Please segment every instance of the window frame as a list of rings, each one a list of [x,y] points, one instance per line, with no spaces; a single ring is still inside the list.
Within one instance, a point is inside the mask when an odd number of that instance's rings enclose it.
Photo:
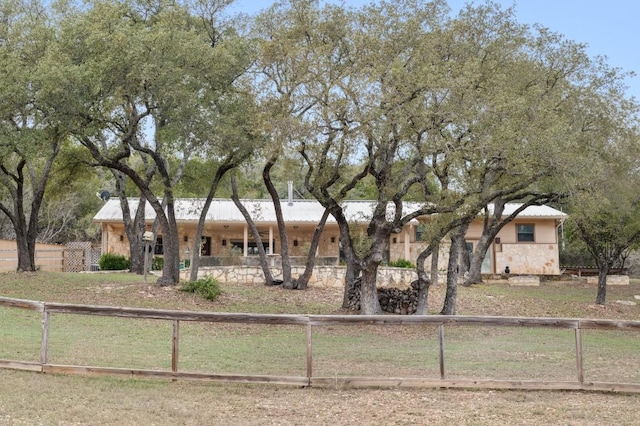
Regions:
[[[162,235],[157,235],[153,250],[154,255],[164,255],[163,239]]]
[[[530,243],[535,242],[535,224],[531,223],[520,223],[516,225],[516,241],[519,243]],[[521,231],[521,227],[531,227],[531,232],[525,231]],[[530,234],[530,239],[524,236],[529,236]]]

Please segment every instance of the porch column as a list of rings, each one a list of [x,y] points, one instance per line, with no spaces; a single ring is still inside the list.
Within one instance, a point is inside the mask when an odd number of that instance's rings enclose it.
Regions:
[[[269,254],[273,255],[274,254],[273,243],[273,226],[270,225],[269,228]]]
[[[410,255],[410,238],[411,234],[410,230],[411,230],[413,226],[409,224],[409,226],[405,228],[404,247],[404,253],[405,251],[404,258],[406,260],[410,260],[411,262]]]
[[[101,254],[105,254],[108,253],[108,247],[110,232],[111,231],[109,225],[107,225],[103,223],[102,226],[102,233],[101,250]]]
[[[243,256],[246,257],[248,256],[248,227],[246,224],[244,227],[244,233],[243,252]]]

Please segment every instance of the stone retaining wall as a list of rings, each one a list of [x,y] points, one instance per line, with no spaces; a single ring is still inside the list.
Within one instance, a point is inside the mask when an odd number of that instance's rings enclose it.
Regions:
[[[252,284],[264,284],[264,275],[260,267],[250,266],[220,266],[218,267],[202,267],[198,272],[198,277],[211,277],[222,283],[229,282]],[[378,271],[378,287],[397,287],[406,288],[413,281],[417,279],[416,270],[405,268],[380,267]],[[309,286],[336,287],[343,287],[346,270],[345,266],[316,266],[309,281]],[[301,275],[304,271],[304,267],[294,267],[291,272],[294,277]],[[282,269],[272,268],[272,272],[275,278],[282,278]],[[189,280],[190,270],[182,270],[181,279]],[[444,282],[441,278],[440,282]]]
[[[607,285],[629,285],[629,275],[607,275]],[[598,283],[598,276],[591,276],[587,278],[587,283],[597,285]]]
[[[528,276],[510,276],[508,279],[509,285],[514,286],[540,286],[540,276],[532,276],[526,275]]]

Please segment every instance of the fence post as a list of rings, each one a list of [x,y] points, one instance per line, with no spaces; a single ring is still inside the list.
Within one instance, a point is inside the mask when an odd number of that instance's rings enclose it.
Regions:
[[[439,336],[439,362],[441,379],[444,380],[445,378],[445,374],[444,351],[444,325],[443,323],[438,326]]]
[[[50,315],[45,305],[42,312],[42,325],[41,342],[40,363],[43,365],[48,363],[48,350],[49,328],[49,321]]]
[[[576,354],[577,370],[577,374],[578,380],[581,385],[584,383],[583,356],[583,352],[581,332],[580,326],[579,322],[575,329],[575,338]]]
[[[306,360],[308,385],[311,386],[312,370],[312,327],[310,319],[306,327],[306,344],[307,362]]]
[[[172,371],[174,373],[178,373],[179,342],[179,320],[174,320],[173,323],[172,346],[172,361],[171,359]]]

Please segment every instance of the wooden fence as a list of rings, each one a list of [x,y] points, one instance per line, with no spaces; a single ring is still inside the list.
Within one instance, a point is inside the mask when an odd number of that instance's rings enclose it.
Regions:
[[[600,382],[585,381],[583,357],[582,330],[625,330],[633,332],[640,332],[640,321],[557,318],[459,316],[418,316],[384,315],[364,316],[352,315],[301,315],[198,312],[51,303],[0,297],[0,307],[33,310],[41,313],[41,336],[39,362],[0,359],[0,368],[34,371],[48,373],[121,375],[171,379],[186,379],[256,383],[272,383],[305,386],[407,386],[451,388],[467,388],[610,391],[640,393],[640,383]],[[574,330],[575,356],[575,380],[569,381],[458,379],[448,379],[446,368],[445,328],[458,326],[507,327],[530,327]],[[435,327],[439,350],[439,377],[432,378],[416,377],[324,377],[314,375],[314,362],[313,331],[315,327],[379,325],[383,326],[400,325],[404,326],[427,325]],[[180,322],[227,323],[274,326],[279,325],[291,325],[303,327],[306,331],[305,346],[298,349],[306,355],[306,373],[302,376],[252,375],[196,373],[181,371],[179,367],[180,339]],[[49,342],[50,318],[52,314],[69,314],[159,320],[172,322],[171,349],[171,370],[141,369],[72,365],[58,365],[49,363]]]
[[[35,251],[35,262],[38,269],[53,272],[79,272],[84,271],[97,270],[99,251],[92,249],[89,242],[88,248],[78,248],[61,246],[56,248],[37,248]],[[0,249],[0,272],[15,271],[18,265],[18,258],[16,248],[11,249]]]

